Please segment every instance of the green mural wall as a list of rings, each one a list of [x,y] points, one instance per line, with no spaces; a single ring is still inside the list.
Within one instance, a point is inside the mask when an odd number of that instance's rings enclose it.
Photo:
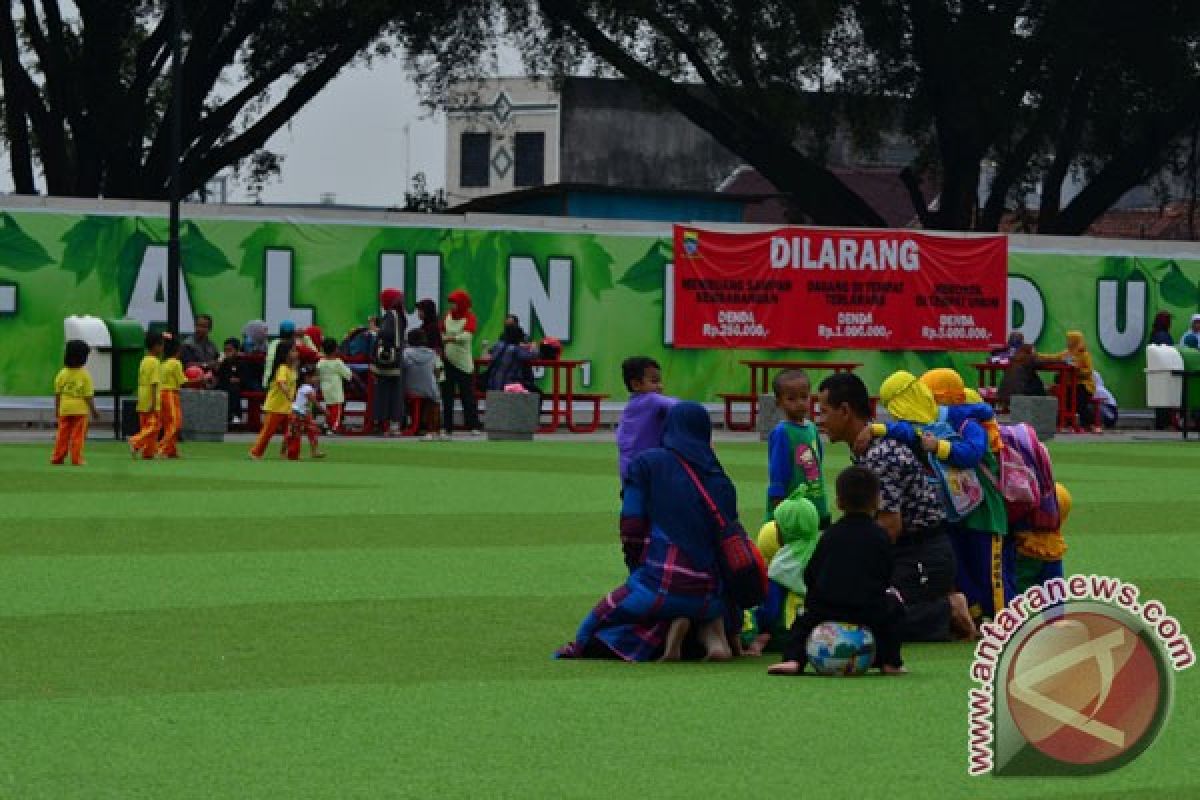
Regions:
[[[625,398],[618,367],[625,356],[645,353],[662,361],[669,393],[711,402],[718,392],[747,390],[748,373],[738,360],[763,356],[863,361],[860,373],[873,387],[893,369],[957,366],[972,385],[975,372],[968,367],[981,355],[864,351],[677,351],[670,344],[671,232],[630,232],[498,230],[486,227],[411,227],[356,221],[193,218],[183,223],[182,246],[186,293],[184,310],[213,315],[215,339],[238,334],[246,321],[262,317],[274,328],[284,318],[321,325],[327,334],[340,336],[374,312],[380,286],[403,285],[410,304],[428,295],[442,304],[449,291],[463,287],[472,294],[481,323],[480,339],[496,339],[504,314],[513,311],[536,336],[555,335],[564,341],[566,356],[589,361],[582,378],[590,390]],[[134,318],[144,323],[165,318],[166,220],[161,216],[18,209],[0,207],[0,396],[46,395],[61,359],[63,318],[72,314]],[[1081,328],[1091,344],[1098,368],[1123,407],[1144,405],[1143,350],[1155,310],[1174,312],[1177,339],[1200,300],[1200,249],[1193,258],[1119,254],[1122,242],[1111,242],[1114,253],[1054,253],[1023,246],[1010,247],[1009,286],[1012,323],[1043,351],[1061,350],[1066,329]]]

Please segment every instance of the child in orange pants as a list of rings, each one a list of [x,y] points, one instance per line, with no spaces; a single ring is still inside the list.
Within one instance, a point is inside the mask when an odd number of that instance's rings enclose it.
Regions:
[[[164,337],[160,384],[160,421],[162,437],[157,450],[159,456],[169,458],[179,458],[177,444],[182,422],[182,414],[180,402],[180,389],[186,381],[182,363],[178,357],[180,347],[178,338],[172,336]]]
[[[132,457],[136,459],[140,451],[144,459],[152,459],[157,451],[159,426],[161,367],[160,357],[163,351],[163,334],[156,332],[149,332],[146,336],[146,353],[139,367],[138,376],[138,399],[136,409],[138,413],[140,429],[138,433],[129,439]]]
[[[95,407],[93,384],[89,373],[84,368],[91,348],[82,340],[68,340],[65,347],[64,366],[54,380],[55,408],[58,425],[51,461],[53,465],[62,465],[69,452],[72,465],[83,466],[83,449],[88,428],[89,416],[93,421],[99,418]]]
[[[291,404],[296,392],[296,368],[299,362],[294,344],[290,340],[280,339],[276,349],[275,357],[266,374],[271,375],[270,381],[262,408],[263,413],[262,426],[256,441],[249,454],[251,458],[257,460],[261,459],[273,435],[278,432],[286,432],[286,426],[290,418]]]

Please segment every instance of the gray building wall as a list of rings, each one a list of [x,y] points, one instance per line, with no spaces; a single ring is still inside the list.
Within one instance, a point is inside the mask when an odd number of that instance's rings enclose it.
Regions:
[[[635,85],[626,81],[594,78],[569,78],[562,85],[560,179],[566,183],[586,183],[620,187],[713,191],[742,161],[719,144],[707,133],[676,112],[644,97]]]

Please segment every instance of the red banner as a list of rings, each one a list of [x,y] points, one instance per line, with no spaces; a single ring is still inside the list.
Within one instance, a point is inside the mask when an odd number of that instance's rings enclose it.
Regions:
[[[1007,336],[1007,241],[1005,236],[951,236],[902,231],[783,228],[765,232],[735,233],[678,225],[674,229],[674,346],[686,348],[953,350],[981,351],[1004,342]]]

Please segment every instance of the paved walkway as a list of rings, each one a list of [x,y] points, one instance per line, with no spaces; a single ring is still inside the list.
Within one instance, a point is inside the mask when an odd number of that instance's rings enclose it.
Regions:
[[[1174,431],[1131,430],[1119,430],[1100,434],[1059,434],[1051,441],[1066,442],[1126,443],[1133,442],[1182,442],[1181,433]],[[53,440],[54,430],[22,429],[0,430],[0,443],[48,443]],[[586,434],[560,433],[536,435],[534,441],[579,442],[592,442],[615,443],[615,433],[610,430]],[[416,444],[421,442],[417,437],[386,438],[378,436],[324,436],[325,441],[341,441],[368,444]],[[714,434],[714,441],[721,442],[759,443],[757,433],[746,433],[717,430]],[[100,427],[91,428],[88,439],[96,441],[112,440],[111,428]],[[249,444],[255,439],[254,433],[228,433],[224,441]],[[457,433],[454,441],[487,443],[486,437],[477,437]],[[1200,442],[1200,434],[1190,433],[1187,443]]]

